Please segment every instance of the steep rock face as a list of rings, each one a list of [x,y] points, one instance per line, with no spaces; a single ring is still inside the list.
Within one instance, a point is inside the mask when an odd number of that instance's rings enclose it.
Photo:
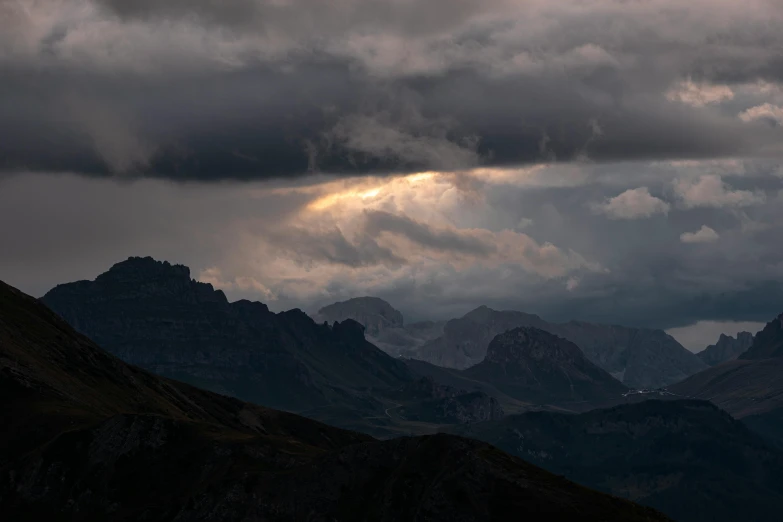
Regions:
[[[576,344],[591,361],[631,388],[655,388],[667,386],[706,368],[706,364],[663,331],[579,322],[559,323],[550,323],[535,315],[512,311],[496,311],[483,306],[460,318],[449,321],[444,328],[444,335],[426,344],[411,356],[437,365],[459,369],[466,368],[483,360],[490,341],[497,335],[514,328],[531,326],[562,337]]]
[[[336,303],[322,308],[313,317],[316,322],[328,322],[343,321],[347,319],[355,320],[364,326],[368,340],[392,356],[406,355],[420,347],[426,342],[436,338],[442,334],[445,322],[427,321],[409,324],[405,324],[402,314],[387,302],[379,298],[373,297],[359,297]]]
[[[537,328],[525,327],[511,330],[498,335],[490,342],[486,356],[482,362],[462,372],[473,379],[492,383],[505,393],[515,398],[534,402],[551,404],[588,401],[616,400],[627,388],[605,371],[590,362],[574,343]]]
[[[767,445],[741,423],[707,402],[651,400],[577,415],[546,412],[535,412],[508,416],[499,421],[449,428],[451,432],[476,438],[585,485],[655,507],[677,520],[697,522],[733,522],[737,520],[778,521],[783,506],[783,454]]]
[[[783,356],[783,313],[765,326],[765,328],[754,337],[754,342],[747,351],[739,356],[739,359],[748,360],[757,360]]]
[[[398,408],[394,410],[395,414],[407,420],[443,424],[480,422],[484,421],[501,419],[505,413],[498,400],[481,391],[468,391],[436,383],[431,377],[423,377],[405,386],[402,390],[391,396],[394,400],[403,402]]]
[[[289,414],[260,407],[157,376],[127,364],[104,351],[34,299],[0,283],[0,417],[4,422],[0,435],[0,510],[5,520],[83,522],[99,520],[170,522],[275,520],[280,522],[381,521],[500,521],[512,513],[532,522],[555,520],[654,522],[668,520],[653,510],[583,488],[479,442],[446,435],[404,438],[383,442]],[[355,336],[355,327],[350,327],[346,334]]]
[[[344,400],[345,394],[335,394],[335,388],[351,389],[398,386],[413,379],[408,369],[366,341],[360,324],[350,321],[330,326],[317,324],[299,309],[274,315],[264,304],[245,301],[229,303],[224,294],[210,285],[190,280],[189,268],[147,258],[131,258],[114,266],[95,280],[60,285],[46,294],[41,300],[75,328],[124,360],[163,375],[179,379],[222,393],[267,405],[296,411]]]
[[[717,343],[709,346],[704,350],[696,354],[706,365],[713,366],[729,361],[737,359],[743,353],[749,349],[753,342],[753,335],[749,332],[739,332],[736,338],[721,334]]]

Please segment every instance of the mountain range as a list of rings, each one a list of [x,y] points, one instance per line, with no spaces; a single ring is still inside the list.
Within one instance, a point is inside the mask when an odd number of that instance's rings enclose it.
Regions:
[[[677,382],[706,368],[707,364],[662,330],[633,328],[573,321],[566,323],[551,323],[536,315],[515,311],[497,311],[482,305],[464,316],[442,323],[416,323],[406,327],[402,314],[389,304],[377,298],[363,297],[338,303],[322,308],[315,317],[332,321],[337,320],[353,319],[365,325],[372,342],[392,355],[421,360],[441,367],[466,369],[483,361],[490,343],[497,335],[518,327],[534,327],[551,333],[575,343],[593,363],[611,374],[630,388],[660,388]]]
[[[187,267],[148,258],[132,258],[117,264],[94,280],[59,285],[44,295],[42,301],[76,329],[125,361],[143,367],[161,375],[182,380],[207,389],[273,407],[295,411],[328,405],[353,393],[357,402],[366,401],[364,396],[355,394],[355,390],[400,386],[415,379],[408,368],[365,340],[362,326],[353,321],[328,325],[316,324],[303,312],[297,309],[275,315],[262,303],[246,301],[228,302],[224,293],[207,284],[192,280]]]
[[[569,340],[578,346],[589,360],[611,374],[630,388],[660,388],[679,381],[706,368],[706,364],[663,331],[573,321],[566,323],[551,323],[535,315],[514,311],[498,311],[482,306],[457,319],[452,319],[445,324],[443,336],[429,342],[416,352],[415,357],[444,367],[467,368],[483,360],[490,342],[497,335],[514,328],[532,326]]]
[[[146,372],[102,350],[36,300],[0,282],[0,414],[5,421],[0,437],[0,512],[9,520],[91,521],[98,520],[195,521],[199,520],[242,521],[256,520],[329,522],[339,521],[506,521],[509,514],[530,521],[570,520],[648,522],[668,520],[654,510],[581,487],[483,443],[445,434],[381,441],[294,415],[260,407]]]

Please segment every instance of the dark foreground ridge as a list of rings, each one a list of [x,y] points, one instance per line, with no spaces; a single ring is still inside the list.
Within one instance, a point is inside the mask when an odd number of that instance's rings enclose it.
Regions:
[[[36,300],[0,282],[0,418],[5,420],[0,436],[0,509],[5,520],[131,521],[335,521],[502,521],[512,517],[529,521],[575,520],[586,521],[662,521],[668,519],[648,508],[586,489],[482,443],[448,435],[396,439],[383,442],[290,414],[256,406],[161,377],[122,362],[70,328],[64,321]]]
[[[499,421],[456,427],[449,431],[489,442],[501,449],[577,482],[654,507],[680,522],[734,522],[741,520],[760,522],[779,522],[783,509],[783,454],[771,447],[743,424],[709,402],[689,400],[649,400],[575,415],[546,412],[534,412],[509,416]]]

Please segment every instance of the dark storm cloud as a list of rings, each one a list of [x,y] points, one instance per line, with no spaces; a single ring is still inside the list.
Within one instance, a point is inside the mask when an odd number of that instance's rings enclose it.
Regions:
[[[552,159],[567,161],[588,157],[595,161],[662,158],[700,158],[780,154],[781,129],[740,121],[735,114],[666,100],[666,92],[684,78],[736,84],[780,79],[783,41],[774,24],[783,20],[783,9],[774,1],[756,0],[745,11],[727,1],[697,2],[686,8],[672,1],[633,3],[602,0],[587,7],[565,3],[460,0],[455,2],[262,1],[202,2],[129,0],[52,0],[47,6],[13,10],[0,21],[0,114],[0,168],[72,172],[97,176],[119,174],[183,180],[258,179],[304,175],[315,171],[344,174],[431,170],[459,170],[479,165],[512,165]]]

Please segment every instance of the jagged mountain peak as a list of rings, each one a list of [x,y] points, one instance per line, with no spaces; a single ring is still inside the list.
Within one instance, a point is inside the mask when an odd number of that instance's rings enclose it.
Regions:
[[[739,332],[736,337],[730,336],[722,333],[716,343],[709,346],[697,354],[700,359],[708,365],[713,366],[728,361],[736,359],[750,347],[753,343],[754,336],[749,332]]]
[[[54,301],[73,293],[89,293],[96,299],[101,299],[110,294],[115,299],[168,299],[179,302],[215,303],[221,306],[228,306],[228,299],[222,290],[217,290],[210,284],[193,280],[190,276],[190,269],[186,266],[157,260],[149,256],[145,257],[130,257],[126,260],[115,264],[107,271],[97,276],[94,281],[83,281],[58,285],[44,296],[44,300]]]
[[[119,276],[132,276],[134,275],[148,277],[157,275],[161,276],[185,278],[190,279],[190,271],[189,267],[179,264],[172,264],[165,260],[161,261],[157,260],[150,256],[131,256],[125,260],[114,264],[110,269],[99,277],[104,278],[116,278]]]

